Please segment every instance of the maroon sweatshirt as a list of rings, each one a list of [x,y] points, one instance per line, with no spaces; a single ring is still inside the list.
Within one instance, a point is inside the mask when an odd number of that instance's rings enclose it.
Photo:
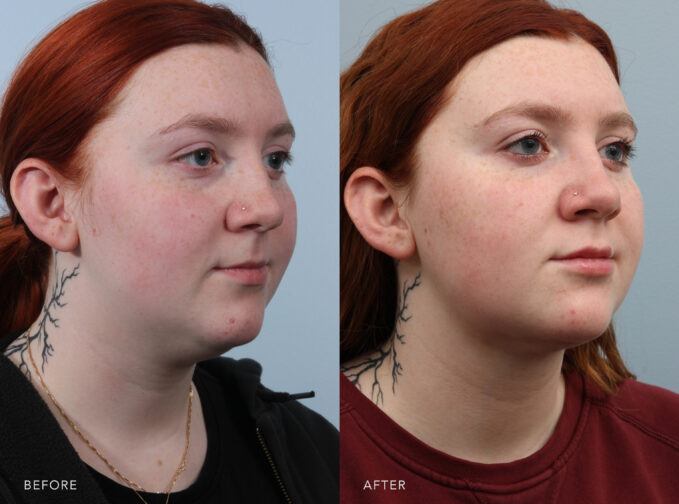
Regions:
[[[567,373],[566,377],[566,393],[563,411],[555,430],[547,444],[529,457],[509,463],[495,464],[474,463],[452,457],[423,443],[392,421],[342,375],[341,379],[340,494],[342,503],[458,503],[483,504],[506,503],[536,504],[563,503],[571,504],[604,503],[618,504],[679,503],[679,394],[632,380],[625,380],[614,397],[608,397],[591,382],[576,373]]]

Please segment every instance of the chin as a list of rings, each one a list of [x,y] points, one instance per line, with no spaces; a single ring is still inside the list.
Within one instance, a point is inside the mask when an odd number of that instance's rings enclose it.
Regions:
[[[226,321],[219,321],[202,331],[203,335],[202,341],[204,352],[207,355],[202,360],[219,356],[227,352],[232,348],[246,344],[254,340],[259,333],[261,329],[263,321],[263,313],[261,314],[254,314],[247,316],[242,315],[227,317]]]
[[[602,308],[597,310],[595,306],[590,306],[585,309],[580,310],[572,309],[565,314],[561,318],[559,325],[553,329],[553,333],[562,348],[569,348],[581,345],[589,342],[599,337],[605,332],[611,321],[612,317],[612,310]]]
[[[600,325],[589,325],[578,327],[573,327],[568,330],[562,330],[555,335],[559,349],[566,349],[573,348],[590,342],[601,336],[606,330],[609,324],[608,323]]]

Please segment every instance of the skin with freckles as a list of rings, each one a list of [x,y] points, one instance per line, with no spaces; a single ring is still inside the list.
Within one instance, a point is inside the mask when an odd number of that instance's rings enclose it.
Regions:
[[[492,334],[495,344],[527,349],[563,348],[591,340],[602,333],[627,292],[640,256],[643,236],[642,200],[624,151],[636,133],[620,90],[605,60],[585,42],[523,37],[516,38],[478,56],[465,67],[449,90],[450,101],[426,129],[417,145],[415,179],[406,203],[405,214],[417,242],[416,269],[421,268],[423,285],[420,293],[446,322],[477,335]],[[613,268],[610,274],[586,275],[555,259],[588,247],[611,250]]]
[[[75,207],[74,212],[83,223],[79,230],[81,253],[89,259],[81,265],[81,275],[100,288],[97,302],[118,310],[131,305],[130,320],[165,340],[197,334],[193,349],[182,344],[182,352],[220,353],[254,338],[261,326],[264,309],[276,289],[294,248],[296,219],[294,199],[283,174],[294,134],[269,66],[252,49],[189,45],[175,48],[145,63],[126,86],[111,117],[93,129],[86,141],[85,155],[89,162],[87,197],[82,209]],[[245,263],[262,264],[261,281],[247,283],[225,273],[225,269]]]
[[[391,185],[379,170],[368,166],[357,169],[345,188],[345,204],[359,231],[373,247],[397,258],[399,297],[395,335],[382,348],[343,364],[345,375],[399,425],[430,446],[459,458],[482,463],[508,462],[526,457],[545,446],[562,412],[565,388],[561,372],[564,350],[597,338],[606,328],[629,288],[640,257],[643,238],[642,198],[630,171],[629,154],[637,131],[612,71],[596,49],[580,40],[522,36],[508,40],[472,58],[447,88],[447,101],[424,130],[416,145],[413,180],[405,187]]]

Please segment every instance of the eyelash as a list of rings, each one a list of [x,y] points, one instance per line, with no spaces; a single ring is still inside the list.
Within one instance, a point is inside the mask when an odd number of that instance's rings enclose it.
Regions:
[[[636,150],[634,146],[631,141],[625,140],[619,141],[608,145],[618,145],[622,148],[623,152],[623,158],[626,162],[634,158],[636,154]]]
[[[273,156],[278,156],[282,157],[279,168],[275,168],[268,166],[278,174],[282,175],[282,174],[286,173],[285,169],[285,165],[289,166],[292,162],[293,158],[292,154],[288,151],[279,151],[266,155],[265,159],[271,158]]]
[[[502,150],[516,156],[519,160],[530,164],[532,162],[536,163],[540,161],[543,156],[549,152],[546,146],[548,139],[547,135],[538,130],[534,130],[505,146]],[[630,159],[634,158],[635,154],[635,149],[631,141],[623,139],[603,146],[599,151],[611,146],[618,146],[622,151],[622,160],[618,160],[607,158],[602,158],[613,163],[620,168],[627,167]],[[515,146],[528,139],[538,141],[541,151],[534,154],[524,154],[516,152],[512,152],[510,149]]]
[[[527,133],[503,147],[502,150],[513,157],[516,160],[521,163],[531,165],[540,162],[549,152],[546,146],[548,138],[545,134],[538,130],[534,130]],[[533,140],[537,142],[540,151],[535,153],[526,153],[516,152],[511,149],[518,147],[526,140]]]
[[[180,156],[175,159],[178,161],[184,163],[190,166],[195,170],[199,171],[208,169],[215,161],[215,154],[213,150],[208,148],[199,148],[187,153]],[[208,165],[204,166],[197,165],[189,162],[189,158],[201,152],[209,154],[211,162]]]

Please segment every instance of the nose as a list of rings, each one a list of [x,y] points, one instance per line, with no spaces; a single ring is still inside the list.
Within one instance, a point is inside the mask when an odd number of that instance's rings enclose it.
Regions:
[[[588,219],[606,221],[612,219],[619,214],[621,207],[621,198],[618,183],[615,179],[616,173],[605,166],[599,155],[597,151],[588,159],[573,160],[577,168],[571,171],[577,175],[577,181],[567,185],[562,192],[559,199],[559,212],[564,220],[573,221]]]
[[[280,226],[284,218],[284,208],[283,201],[288,195],[289,190],[284,180],[270,178],[267,168],[263,166],[260,159],[258,164],[251,164],[240,171],[237,181],[233,179],[229,182],[237,185],[236,195],[228,205],[225,218],[225,226],[229,231],[236,232],[247,230],[251,230],[259,232],[264,232]]]

